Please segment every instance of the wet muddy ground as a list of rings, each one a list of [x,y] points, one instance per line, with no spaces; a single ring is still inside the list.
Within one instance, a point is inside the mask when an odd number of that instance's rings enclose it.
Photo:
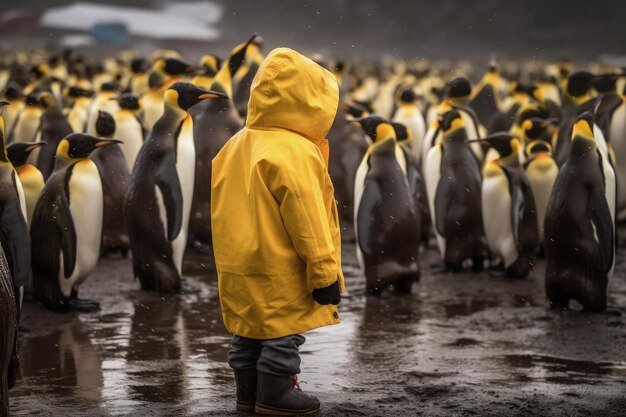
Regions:
[[[434,249],[422,253],[423,280],[414,286],[412,296],[385,294],[377,298],[364,295],[364,278],[358,274],[353,245],[344,246],[344,269],[349,285],[340,309],[342,324],[309,332],[302,353],[303,363],[302,388],[320,396],[323,416],[446,416],[451,415],[504,416],[626,416],[626,245],[620,245],[615,276],[610,285],[609,310],[601,314],[548,310],[544,296],[543,277],[545,262],[541,261],[526,280],[497,279],[485,273],[433,274],[431,266],[439,259]],[[202,255],[191,255],[186,258],[184,295],[162,295],[139,292],[128,260],[102,260],[95,274],[81,286],[81,297],[100,300],[103,310],[97,314],[53,313],[34,303],[24,305],[23,325],[29,329],[21,335],[22,376],[10,395],[13,415],[98,416],[130,415],[135,416],[240,415],[234,411],[234,379],[225,361],[230,339],[221,322],[214,269]]]

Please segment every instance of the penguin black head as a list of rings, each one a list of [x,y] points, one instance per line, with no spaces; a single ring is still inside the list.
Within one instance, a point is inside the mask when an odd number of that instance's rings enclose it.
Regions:
[[[14,142],[6,147],[6,151],[8,158],[12,165],[16,168],[25,165],[30,154],[34,150],[39,147],[48,144],[45,142],[35,142],[31,143],[25,142]]]
[[[400,101],[403,103],[413,103],[417,97],[412,87],[404,87],[401,91],[400,97]]]
[[[176,106],[186,111],[194,105],[205,99],[226,99],[229,97],[222,93],[201,88],[189,82],[176,82],[169,87],[165,94],[166,101],[171,104]]]
[[[521,143],[517,137],[505,132],[497,132],[487,137],[480,139],[469,141],[472,142],[477,142],[488,145],[496,150],[500,154],[501,158],[505,158],[514,154],[514,159],[519,161],[517,158],[517,154],[521,148]]]
[[[216,55],[212,54],[208,54],[203,56],[200,60],[199,64],[203,71],[203,74],[207,76],[213,76],[217,73],[220,68],[222,64],[221,59]]]
[[[532,117],[525,120],[524,121],[521,126],[524,131],[525,135],[530,139],[536,139],[540,138],[543,134],[545,130],[545,126],[543,125],[544,119],[536,117]]]
[[[568,77],[567,84],[567,91],[570,96],[575,97],[579,97],[584,95],[591,89],[594,76],[592,73],[585,71],[577,71],[572,74]]]
[[[95,128],[96,132],[99,137],[109,138],[114,134],[116,126],[114,119],[111,114],[105,111],[98,111],[98,116],[96,121]]]
[[[5,91],[5,97],[10,100],[14,100],[23,97],[22,90],[21,86],[14,82],[12,81],[7,84],[7,87]]]
[[[232,78],[235,74],[239,70],[245,59],[247,50],[250,45],[254,43],[258,36],[255,32],[248,40],[247,42],[234,48],[228,61],[229,70]]]
[[[451,98],[462,98],[470,96],[472,91],[472,87],[471,83],[467,78],[463,77],[458,77],[451,81],[448,86],[449,91],[448,96]]]
[[[113,97],[109,100],[116,100],[121,108],[131,110],[137,110],[141,108],[141,104],[138,96],[134,95],[130,93],[126,93],[119,96]]]
[[[535,103],[531,102],[523,105],[518,111],[518,113],[515,119],[515,123],[520,126],[524,123],[525,120],[532,118],[545,118],[549,116],[546,111]]]
[[[104,82],[100,87],[100,91],[103,92],[114,92],[118,91],[118,87],[115,83],[111,82]]]
[[[160,58],[156,60],[152,66],[152,70],[148,78],[149,87],[153,89],[162,86],[167,81],[169,77],[194,73],[198,68],[190,63],[178,58],[169,57],[167,58]]]
[[[548,142],[541,140],[532,140],[526,147],[526,154],[529,155],[543,153],[552,154],[552,146]]]
[[[44,64],[38,64],[31,68],[31,74],[32,74],[38,79],[42,78],[50,74],[50,69],[48,65]]]
[[[368,112],[366,108],[361,106],[357,104],[343,103],[339,104],[343,110],[347,113],[354,118],[359,118],[364,117],[368,115]]]
[[[592,82],[593,88],[600,94],[607,94],[616,93],[616,83],[621,74],[602,74],[595,77]]]
[[[117,143],[122,143],[122,141],[113,139],[101,139],[87,134],[79,133],[73,133],[60,141],[57,150],[57,154],[67,159],[74,160],[87,158],[95,150],[101,147]]]
[[[28,106],[40,106],[41,102],[40,104],[39,95],[36,93],[31,93],[26,96],[25,103]]]
[[[169,75],[181,75],[193,73],[197,70],[196,66],[188,62],[178,58],[162,58],[162,70]]]
[[[130,64],[130,68],[133,74],[140,74],[144,73],[147,69],[147,61],[143,58],[139,57],[141,58],[136,58],[132,60]]]
[[[395,130],[391,123],[386,119],[382,117],[374,115],[356,119],[354,119],[354,122],[359,124],[367,135],[371,138],[373,143],[390,138],[396,139],[396,135]]]
[[[76,86],[71,86],[66,89],[65,94],[68,97],[76,98],[81,97],[91,97],[94,93],[90,90],[84,89],[80,87]]]

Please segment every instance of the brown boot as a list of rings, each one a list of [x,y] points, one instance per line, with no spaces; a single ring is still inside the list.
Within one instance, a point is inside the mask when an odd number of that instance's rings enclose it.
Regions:
[[[237,405],[236,407],[237,411],[254,412],[255,410],[255,403],[257,383],[257,372],[255,368],[250,369],[240,370],[234,370],[237,389]]]
[[[320,409],[320,402],[315,396],[304,393],[300,388],[297,379],[297,375],[287,376],[276,376],[258,372],[255,413],[263,415],[294,416],[316,414]]]

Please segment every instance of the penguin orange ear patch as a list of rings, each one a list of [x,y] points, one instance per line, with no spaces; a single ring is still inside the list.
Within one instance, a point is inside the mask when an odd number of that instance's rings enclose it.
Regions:
[[[222,97],[218,95],[213,93],[206,93],[201,95],[197,98],[202,99],[215,99],[220,98]]]

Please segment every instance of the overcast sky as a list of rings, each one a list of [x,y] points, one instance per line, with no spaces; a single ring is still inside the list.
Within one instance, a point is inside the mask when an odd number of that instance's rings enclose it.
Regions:
[[[604,54],[626,55],[626,1],[615,0],[599,1],[570,1],[538,0],[510,1],[488,0],[475,1],[459,0],[389,0],[385,1],[363,0],[300,1],[296,0],[213,0],[224,6],[224,16],[218,27],[222,32],[222,39],[214,46],[220,49],[244,39],[253,31],[259,32],[265,39],[268,47],[285,46],[318,51],[334,55],[359,56],[377,56],[385,54],[408,56],[447,57],[456,58],[466,56],[487,60],[492,53],[504,57],[567,57],[592,59]],[[2,11],[13,7],[31,7],[40,10],[45,7],[73,3],[65,0],[22,0],[18,3],[2,0]],[[159,5],[158,1],[143,0],[135,1],[114,0],[103,3],[139,6]]]

